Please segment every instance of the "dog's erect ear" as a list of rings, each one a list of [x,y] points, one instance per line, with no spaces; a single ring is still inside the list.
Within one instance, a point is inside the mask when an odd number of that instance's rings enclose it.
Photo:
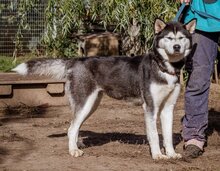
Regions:
[[[187,29],[192,35],[195,31],[196,25],[196,19],[194,19],[185,24],[186,31]]]
[[[166,24],[163,20],[159,19],[156,19],[154,25],[154,30],[155,34],[157,34],[163,30],[165,28]]]

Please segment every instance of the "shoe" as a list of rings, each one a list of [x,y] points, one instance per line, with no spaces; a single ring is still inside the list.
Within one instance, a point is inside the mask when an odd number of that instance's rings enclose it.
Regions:
[[[191,144],[188,145],[184,147],[183,158],[184,159],[188,160],[191,159],[197,158],[202,155],[204,151],[199,148],[198,146]]]

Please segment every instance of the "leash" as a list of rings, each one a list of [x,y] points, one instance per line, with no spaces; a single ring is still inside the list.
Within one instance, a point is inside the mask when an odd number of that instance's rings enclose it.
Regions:
[[[216,20],[220,22],[220,18],[216,17],[205,12],[199,11],[195,9],[190,5],[190,7],[192,11],[192,12],[196,13],[201,16],[207,18],[211,18]],[[186,5],[186,4],[187,3],[183,2],[178,11],[174,19],[173,20],[174,22],[178,22],[181,14],[182,14],[183,11]]]
[[[203,17],[208,18],[214,19],[220,22],[220,18],[214,16],[204,12],[200,11],[199,11],[195,9],[191,6],[191,8],[192,12],[196,13]]]
[[[174,22],[178,22],[181,14],[182,14],[183,11],[186,5],[186,4],[187,3],[183,2],[178,11],[174,19],[173,20]]]

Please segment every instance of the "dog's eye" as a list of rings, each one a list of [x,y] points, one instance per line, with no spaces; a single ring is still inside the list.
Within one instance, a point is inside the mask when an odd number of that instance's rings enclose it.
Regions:
[[[166,37],[167,39],[172,40],[174,39],[171,37]]]
[[[179,37],[179,40],[183,39],[185,37]]]

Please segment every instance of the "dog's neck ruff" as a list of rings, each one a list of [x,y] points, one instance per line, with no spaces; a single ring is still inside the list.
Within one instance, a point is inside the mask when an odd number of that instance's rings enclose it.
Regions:
[[[166,73],[170,75],[179,77],[180,75],[180,71],[183,66],[185,62],[185,57],[184,57],[178,61],[174,62],[170,62],[168,59],[164,58],[163,57],[158,51],[156,47],[154,47],[152,53],[153,51],[153,57],[157,65],[161,71],[161,72]]]

